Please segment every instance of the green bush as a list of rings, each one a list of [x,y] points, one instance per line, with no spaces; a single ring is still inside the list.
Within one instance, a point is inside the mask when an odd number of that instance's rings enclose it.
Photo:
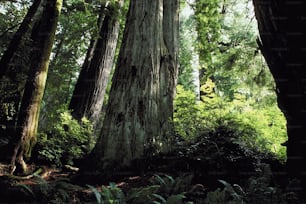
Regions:
[[[286,131],[286,122],[284,117],[275,104],[273,105],[267,105],[262,107],[254,101],[245,99],[247,98],[243,95],[235,92],[233,100],[227,101],[214,93],[214,85],[212,81],[208,81],[201,88],[202,93],[201,100],[198,100],[194,92],[184,90],[182,86],[177,86],[177,94],[174,102],[175,106],[174,118],[173,120],[176,132],[179,135],[188,141],[192,141],[197,140],[204,135],[219,133],[222,134],[222,132],[227,133],[222,136],[238,139],[235,142],[241,145],[257,149],[263,152],[270,152],[276,155],[279,159],[284,161],[286,158],[286,149],[280,144],[286,141],[287,136]],[[226,129],[226,131],[220,131],[220,129]]]
[[[66,111],[58,111],[58,114],[55,114],[52,119],[53,121],[53,126],[47,127],[43,132],[39,133],[37,147],[36,147],[38,159],[41,159],[55,164],[60,167],[63,164],[73,164],[73,160],[80,158],[86,154],[90,152],[94,145],[93,133],[93,127],[90,121],[84,118],[79,122],[71,117],[70,112]]]

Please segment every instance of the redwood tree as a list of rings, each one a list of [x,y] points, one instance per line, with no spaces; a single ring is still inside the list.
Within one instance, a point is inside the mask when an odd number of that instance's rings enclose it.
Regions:
[[[122,0],[112,2],[108,2],[101,10],[100,16],[98,21],[99,35],[97,40],[95,35],[92,39],[83,65],[68,108],[72,110],[72,114],[76,119],[81,120],[82,117],[86,117],[95,124],[97,123],[102,108],[104,96],[107,88],[108,81],[113,64],[115,53],[119,32],[119,14],[124,1]]]
[[[18,29],[14,35],[8,47],[4,53],[3,54],[0,61],[0,78],[5,74],[9,67],[9,63],[10,63],[15,53],[27,32],[30,28],[31,22],[41,2],[41,0],[34,0],[33,4],[32,5],[29,9],[26,15]]]
[[[306,23],[305,19],[306,1],[285,1],[263,0],[253,0],[260,34],[260,39],[259,43],[263,54],[267,62],[273,76],[275,80],[278,105],[285,115],[287,122],[287,131],[288,135],[287,150],[287,164],[289,175],[301,179],[305,190],[306,184],[306,168],[304,164],[306,163],[306,139],[305,135],[306,129],[306,59],[305,55],[306,41]]]
[[[178,33],[178,18],[179,0],[131,0],[121,48],[112,82],[107,109],[100,137],[92,153],[97,162],[95,164],[106,166],[110,164],[115,164],[119,167],[129,166],[132,160],[145,156],[151,155],[159,151],[166,151],[169,149],[171,126],[171,121],[173,110],[173,101],[177,75]]]
[[[29,67],[30,52],[32,45],[32,40],[30,40],[30,35],[33,29],[34,25],[39,19],[42,13],[41,8],[45,5],[45,0],[34,0],[26,15],[19,26],[18,30],[14,34],[0,60],[0,110],[0,140],[6,141],[0,149],[0,160],[9,160],[13,149],[14,148],[13,141],[16,134],[16,127],[18,112]]]
[[[31,53],[31,57],[28,77],[26,83],[17,122],[17,133],[19,137],[15,147],[11,162],[12,174],[16,168],[15,164],[16,160],[21,165],[23,172],[27,172],[27,166],[24,159],[30,156],[32,147],[35,143],[39,116],[40,107],[45,87],[45,84],[48,70],[49,60],[54,40],[56,28],[62,5],[63,0],[47,0],[40,21],[34,29],[36,32],[32,35],[33,43],[33,49]]]

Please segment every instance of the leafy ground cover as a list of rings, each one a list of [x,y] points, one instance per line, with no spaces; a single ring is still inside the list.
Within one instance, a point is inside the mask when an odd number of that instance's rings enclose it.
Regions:
[[[64,165],[60,170],[54,167],[38,166],[33,166],[33,173],[26,176],[9,176],[9,166],[1,163],[0,170],[0,203],[16,203],[20,202],[27,203],[129,203],[133,204],[150,203],[190,203],[303,203],[298,194],[299,188],[298,182],[293,180],[287,181],[284,165],[272,155],[264,154],[235,142],[235,138],[223,136],[230,133],[220,127],[219,131],[213,132],[198,140],[188,141],[177,138],[177,147],[170,153],[157,155],[153,157],[140,159],[133,164],[133,168],[121,170],[114,172],[106,171],[102,173],[83,171],[75,167]]]

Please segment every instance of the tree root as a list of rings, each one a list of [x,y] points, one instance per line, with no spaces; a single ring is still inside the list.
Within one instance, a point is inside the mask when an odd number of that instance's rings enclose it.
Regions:
[[[40,175],[43,171],[43,168],[38,168],[36,171],[29,175],[23,176],[19,176],[11,174],[4,174],[3,177],[6,177],[10,179],[17,180],[26,180],[36,177],[34,176],[39,176],[39,173]]]

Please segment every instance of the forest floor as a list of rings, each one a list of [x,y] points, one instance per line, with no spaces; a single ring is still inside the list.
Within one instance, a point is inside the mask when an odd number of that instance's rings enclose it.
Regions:
[[[61,170],[44,166],[37,166],[36,169],[43,169],[37,174],[32,174],[25,176],[11,176],[9,173],[9,165],[7,164],[0,163],[0,203],[81,203],[97,203],[97,198],[94,191],[91,189],[92,187],[101,192],[103,191],[102,186],[113,190],[121,189],[123,194],[127,194],[133,189],[139,189],[154,185],[153,184],[152,180],[157,177],[167,176],[170,178],[175,178],[175,174],[172,177],[171,173],[155,172],[149,172],[146,174],[139,174],[131,172],[121,172],[106,179],[102,178],[105,175],[90,174],[92,173],[79,174],[77,168],[69,166]],[[206,186],[200,183],[190,184],[190,193],[196,193],[197,199],[204,199],[208,189],[209,184]],[[110,186],[114,183],[116,187],[112,189]],[[140,203],[148,203],[144,200],[145,201]]]
[[[149,158],[140,159],[133,164],[133,168],[119,171],[107,171],[103,173],[82,171],[75,167],[64,165],[61,169],[53,167],[31,165],[33,173],[26,176],[10,176],[8,164],[0,164],[0,203],[112,203],[111,201],[118,200],[114,203],[148,204],[152,203],[175,204],[185,203],[192,204],[202,203],[215,204],[219,203],[242,204],[264,203],[275,204],[286,203],[299,204],[304,203],[293,190],[298,189],[298,182],[288,182],[284,165],[272,156],[249,149],[222,138],[207,139],[177,148],[175,152],[163,155],[159,155]]]

